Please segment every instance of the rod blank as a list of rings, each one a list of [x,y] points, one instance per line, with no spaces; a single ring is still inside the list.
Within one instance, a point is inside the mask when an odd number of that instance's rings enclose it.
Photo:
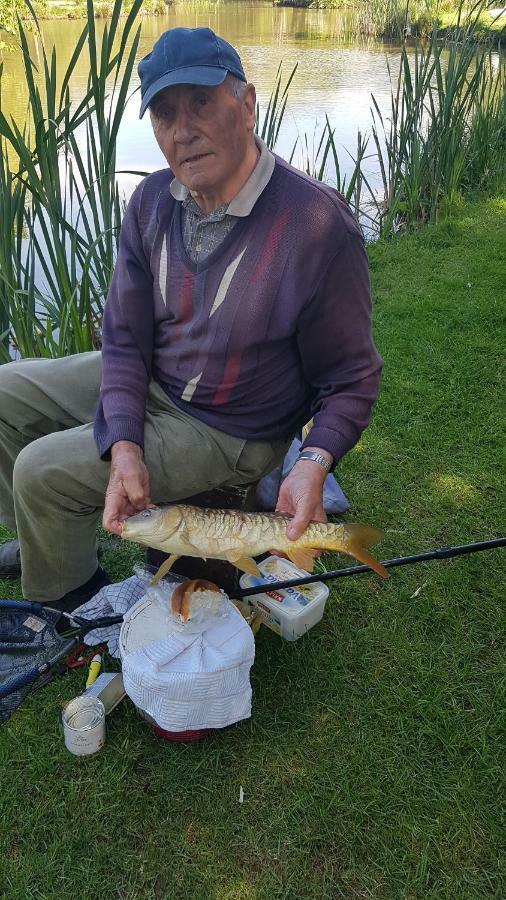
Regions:
[[[506,545],[506,535],[501,537],[485,541],[452,547],[445,547],[423,553],[382,561],[382,565],[386,568],[391,568],[436,559],[444,559],[476,552],[498,548]],[[323,582],[348,576],[366,573],[373,571],[368,565],[359,565],[330,571],[325,573],[310,575],[294,579],[277,582],[267,582],[262,585],[238,590],[234,594],[234,600],[263,593],[267,590],[279,590],[291,587],[318,582]]]

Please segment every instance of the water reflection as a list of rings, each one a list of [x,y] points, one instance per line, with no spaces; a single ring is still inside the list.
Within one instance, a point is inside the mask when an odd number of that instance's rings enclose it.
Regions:
[[[294,158],[296,164],[302,165],[301,141],[306,134],[310,149],[317,142],[327,114],[334,128],[343,173],[350,172],[354,166],[348,153],[355,154],[358,129],[363,133],[370,130],[370,96],[373,91],[382,111],[388,111],[390,92],[387,58],[395,72],[400,49],[362,36],[349,39],[349,19],[336,10],[309,10],[274,7],[266,3],[236,2],[177,4],[163,16],[143,18],[138,58],[148,53],[160,33],[173,26],[209,26],[236,46],[241,56],[247,76],[256,85],[260,103],[265,106],[270,95],[280,61],[287,76],[296,63],[298,70],[290,88],[288,107],[277,147],[279,153],[288,159],[298,138],[299,147]],[[165,164],[152,136],[148,116],[142,122],[138,118],[139,99],[137,75],[131,84],[133,91],[118,138],[118,169],[151,171]],[[5,54],[2,84],[2,110],[7,116],[12,115],[21,123],[25,117],[27,97],[20,53]],[[68,63],[83,25],[81,20],[54,20],[41,23],[47,49],[55,44],[62,73]],[[76,68],[70,85],[73,99],[82,97],[87,87],[88,70],[84,53]],[[130,175],[123,175],[122,183],[127,191],[136,179]],[[97,33],[102,34],[105,23],[100,19],[97,23]],[[37,41],[32,39],[34,60],[38,53]],[[331,182],[333,173],[328,171],[328,178]]]

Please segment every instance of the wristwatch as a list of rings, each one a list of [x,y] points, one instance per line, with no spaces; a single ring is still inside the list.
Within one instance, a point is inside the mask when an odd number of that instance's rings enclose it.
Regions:
[[[307,459],[311,460],[315,462],[319,465],[328,473],[332,467],[332,462],[322,455],[314,451],[304,450],[299,453],[298,460],[303,459]]]

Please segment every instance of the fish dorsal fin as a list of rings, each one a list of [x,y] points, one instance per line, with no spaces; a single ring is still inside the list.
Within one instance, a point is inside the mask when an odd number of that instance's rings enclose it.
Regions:
[[[389,574],[383,565],[378,561],[374,557],[366,548],[378,542],[382,536],[381,532],[371,526],[367,526],[356,524],[346,524],[347,539],[342,551],[355,558],[366,565],[367,565],[383,578],[387,578]]]
[[[309,549],[299,548],[289,548],[291,547],[283,549],[289,560],[293,562],[298,567],[310,573],[313,571],[314,565],[315,552]]]
[[[223,555],[227,560],[237,568],[242,571],[253,576],[260,577],[261,574],[254,560],[249,557],[237,557],[237,553],[230,552]]]

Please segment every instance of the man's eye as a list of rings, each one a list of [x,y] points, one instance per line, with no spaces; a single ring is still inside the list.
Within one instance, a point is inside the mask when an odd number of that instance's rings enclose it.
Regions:
[[[165,121],[173,119],[173,110],[165,107],[160,107],[156,112],[156,117]]]
[[[201,95],[197,95],[194,99],[195,104],[197,108],[202,108],[208,104],[209,102],[209,98],[207,95],[203,94]]]

